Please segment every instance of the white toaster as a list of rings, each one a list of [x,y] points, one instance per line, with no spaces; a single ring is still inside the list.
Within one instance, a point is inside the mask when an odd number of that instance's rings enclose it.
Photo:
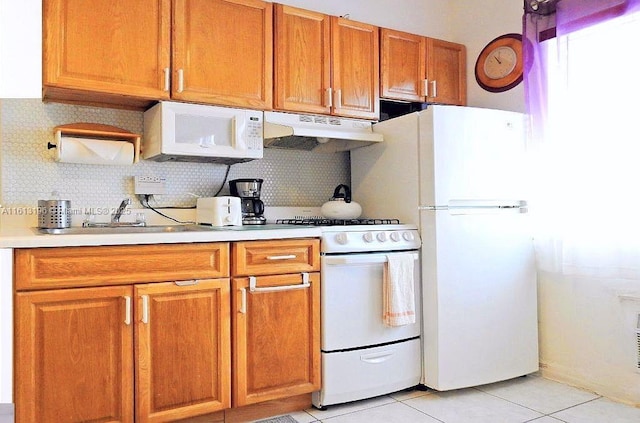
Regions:
[[[203,197],[197,199],[196,210],[196,222],[200,224],[206,224],[214,226],[242,226],[242,219],[241,202],[239,197],[229,196],[221,196],[219,197]]]

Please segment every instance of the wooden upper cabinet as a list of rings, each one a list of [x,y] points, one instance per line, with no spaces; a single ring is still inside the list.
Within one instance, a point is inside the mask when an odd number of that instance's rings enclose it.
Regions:
[[[173,53],[172,98],[187,101],[211,103],[232,106],[265,109],[272,109],[273,71],[273,20],[272,4],[258,0],[174,0],[173,27]]]
[[[342,116],[375,119],[379,119],[379,40],[378,27],[338,17],[332,16],[332,62],[333,70],[332,79],[334,114]]]
[[[429,82],[428,101],[431,102],[445,104],[466,105],[466,49],[464,45],[436,39],[427,38],[427,78]]]
[[[425,96],[423,79],[424,81],[426,73],[426,41],[425,37],[398,31],[382,28],[380,33],[381,43],[381,97],[409,101],[423,101]]]
[[[379,50],[378,27],[307,10],[275,4],[275,57],[274,105],[276,109],[288,111],[326,114],[375,120],[379,118]]]
[[[330,17],[324,14],[275,3],[274,52],[274,66],[276,70],[274,80],[274,108],[281,110],[296,111],[325,114],[330,114],[329,92],[331,88],[330,27]]]
[[[170,65],[170,26],[171,0],[43,0],[43,99],[90,104],[110,104],[140,108],[154,100],[170,98],[167,84]]]
[[[135,286],[135,339],[136,363],[136,422],[174,421],[231,407],[230,308],[230,283],[228,278],[185,283],[158,283]]]
[[[130,317],[132,290],[130,286],[114,287],[67,289],[16,294],[15,327],[15,398],[17,423],[50,422],[78,422],[82,421],[123,422],[133,423],[133,357],[132,353],[133,325]]]
[[[381,29],[381,77],[380,81],[381,97],[396,100],[412,101],[462,105],[466,105],[466,50],[464,45],[389,29]]]

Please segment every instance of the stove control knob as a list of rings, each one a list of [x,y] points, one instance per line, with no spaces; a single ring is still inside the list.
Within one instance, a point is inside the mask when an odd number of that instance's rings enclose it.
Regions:
[[[385,242],[387,240],[387,236],[386,232],[379,232],[376,236],[377,240],[381,242]]]
[[[403,234],[403,238],[407,241],[414,241],[415,237],[415,235],[411,232],[404,232]]]
[[[367,232],[363,235],[363,239],[366,243],[370,243],[374,241],[374,236],[372,232]]]
[[[395,231],[390,233],[390,239],[394,242],[398,242],[402,239],[401,238],[400,232]]]
[[[339,233],[335,235],[335,240],[338,244],[343,245],[347,244],[349,241],[347,234],[348,233]]]

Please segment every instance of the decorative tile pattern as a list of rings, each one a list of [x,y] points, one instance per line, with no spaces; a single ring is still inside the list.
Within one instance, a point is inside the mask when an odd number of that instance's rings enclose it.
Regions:
[[[159,163],[143,160],[132,166],[87,165],[55,162],[53,150],[48,150],[47,145],[53,138],[53,128],[58,125],[79,122],[90,122],[111,125],[142,134],[143,112],[49,103],[44,103],[37,99],[1,99],[0,104],[0,188],[0,204],[6,207],[34,207],[39,199],[49,199],[52,191],[58,191],[61,198],[71,200],[73,208],[98,207],[116,207],[125,196],[134,199],[133,207],[138,207],[134,192],[133,175],[163,176],[167,178],[167,194],[156,196],[156,206],[195,206],[195,196],[213,196],[223,183],[222,195],[229,193],[228,183],[224,183],[227,166],[207,163]],[[262,199],[267,206],[319,206],[330,198],[336,185],[350,182],[349,153],[328,154],[286,150],[266,149],[263,159],[232,165],[227,179],[246,178],[264,178]]]

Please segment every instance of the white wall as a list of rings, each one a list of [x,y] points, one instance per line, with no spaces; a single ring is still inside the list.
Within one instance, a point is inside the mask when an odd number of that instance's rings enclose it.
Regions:
[[[468,105],[477,107],[492,108],[521,112],[525,112],[523,83],[503,93],[492,93],[484,90],[476,82],[474,72],[475,64],[479,54],[486,44],[498,36],[508,33],[522,33],[523,2],[515,0],[487,0],[471,2],[467,0],[451,0],[451,14],[455,16],[455,28],[453,36],[459,42],[465,44],[467,48],[467,85]]]
[[[0,98],[41,98],[41,51],[42,45],[41,0],[0,0]]]
[[[373,24],[379,26],[437,38],[449,39],[453,28],[451,24],[450,1],[444,0],[327,0],[320,1],[315,0],[280,0],[279,3],[316,11],[337,16],[349,15],[349,19]]]
[[[640,370],[636,369],[639,351],[635,331],[640,311],[640,283],[636,280],[606,280],[582,277],[568,277],[540,272],[538,279],[540,351],[541,372],[544,376],[591,390],[603,396],[640,406]]]
[[[13,370],[12,366],[13,360],[13,344],[11,340],[13,337],[13,308],[12,304],[13,300],[12,269],[13,271],[12,262],[13,254],[12,249],[0,249],[0,341],[2,345],[0,352],[0,405],[10,403],[12,403],[13,391]]]

